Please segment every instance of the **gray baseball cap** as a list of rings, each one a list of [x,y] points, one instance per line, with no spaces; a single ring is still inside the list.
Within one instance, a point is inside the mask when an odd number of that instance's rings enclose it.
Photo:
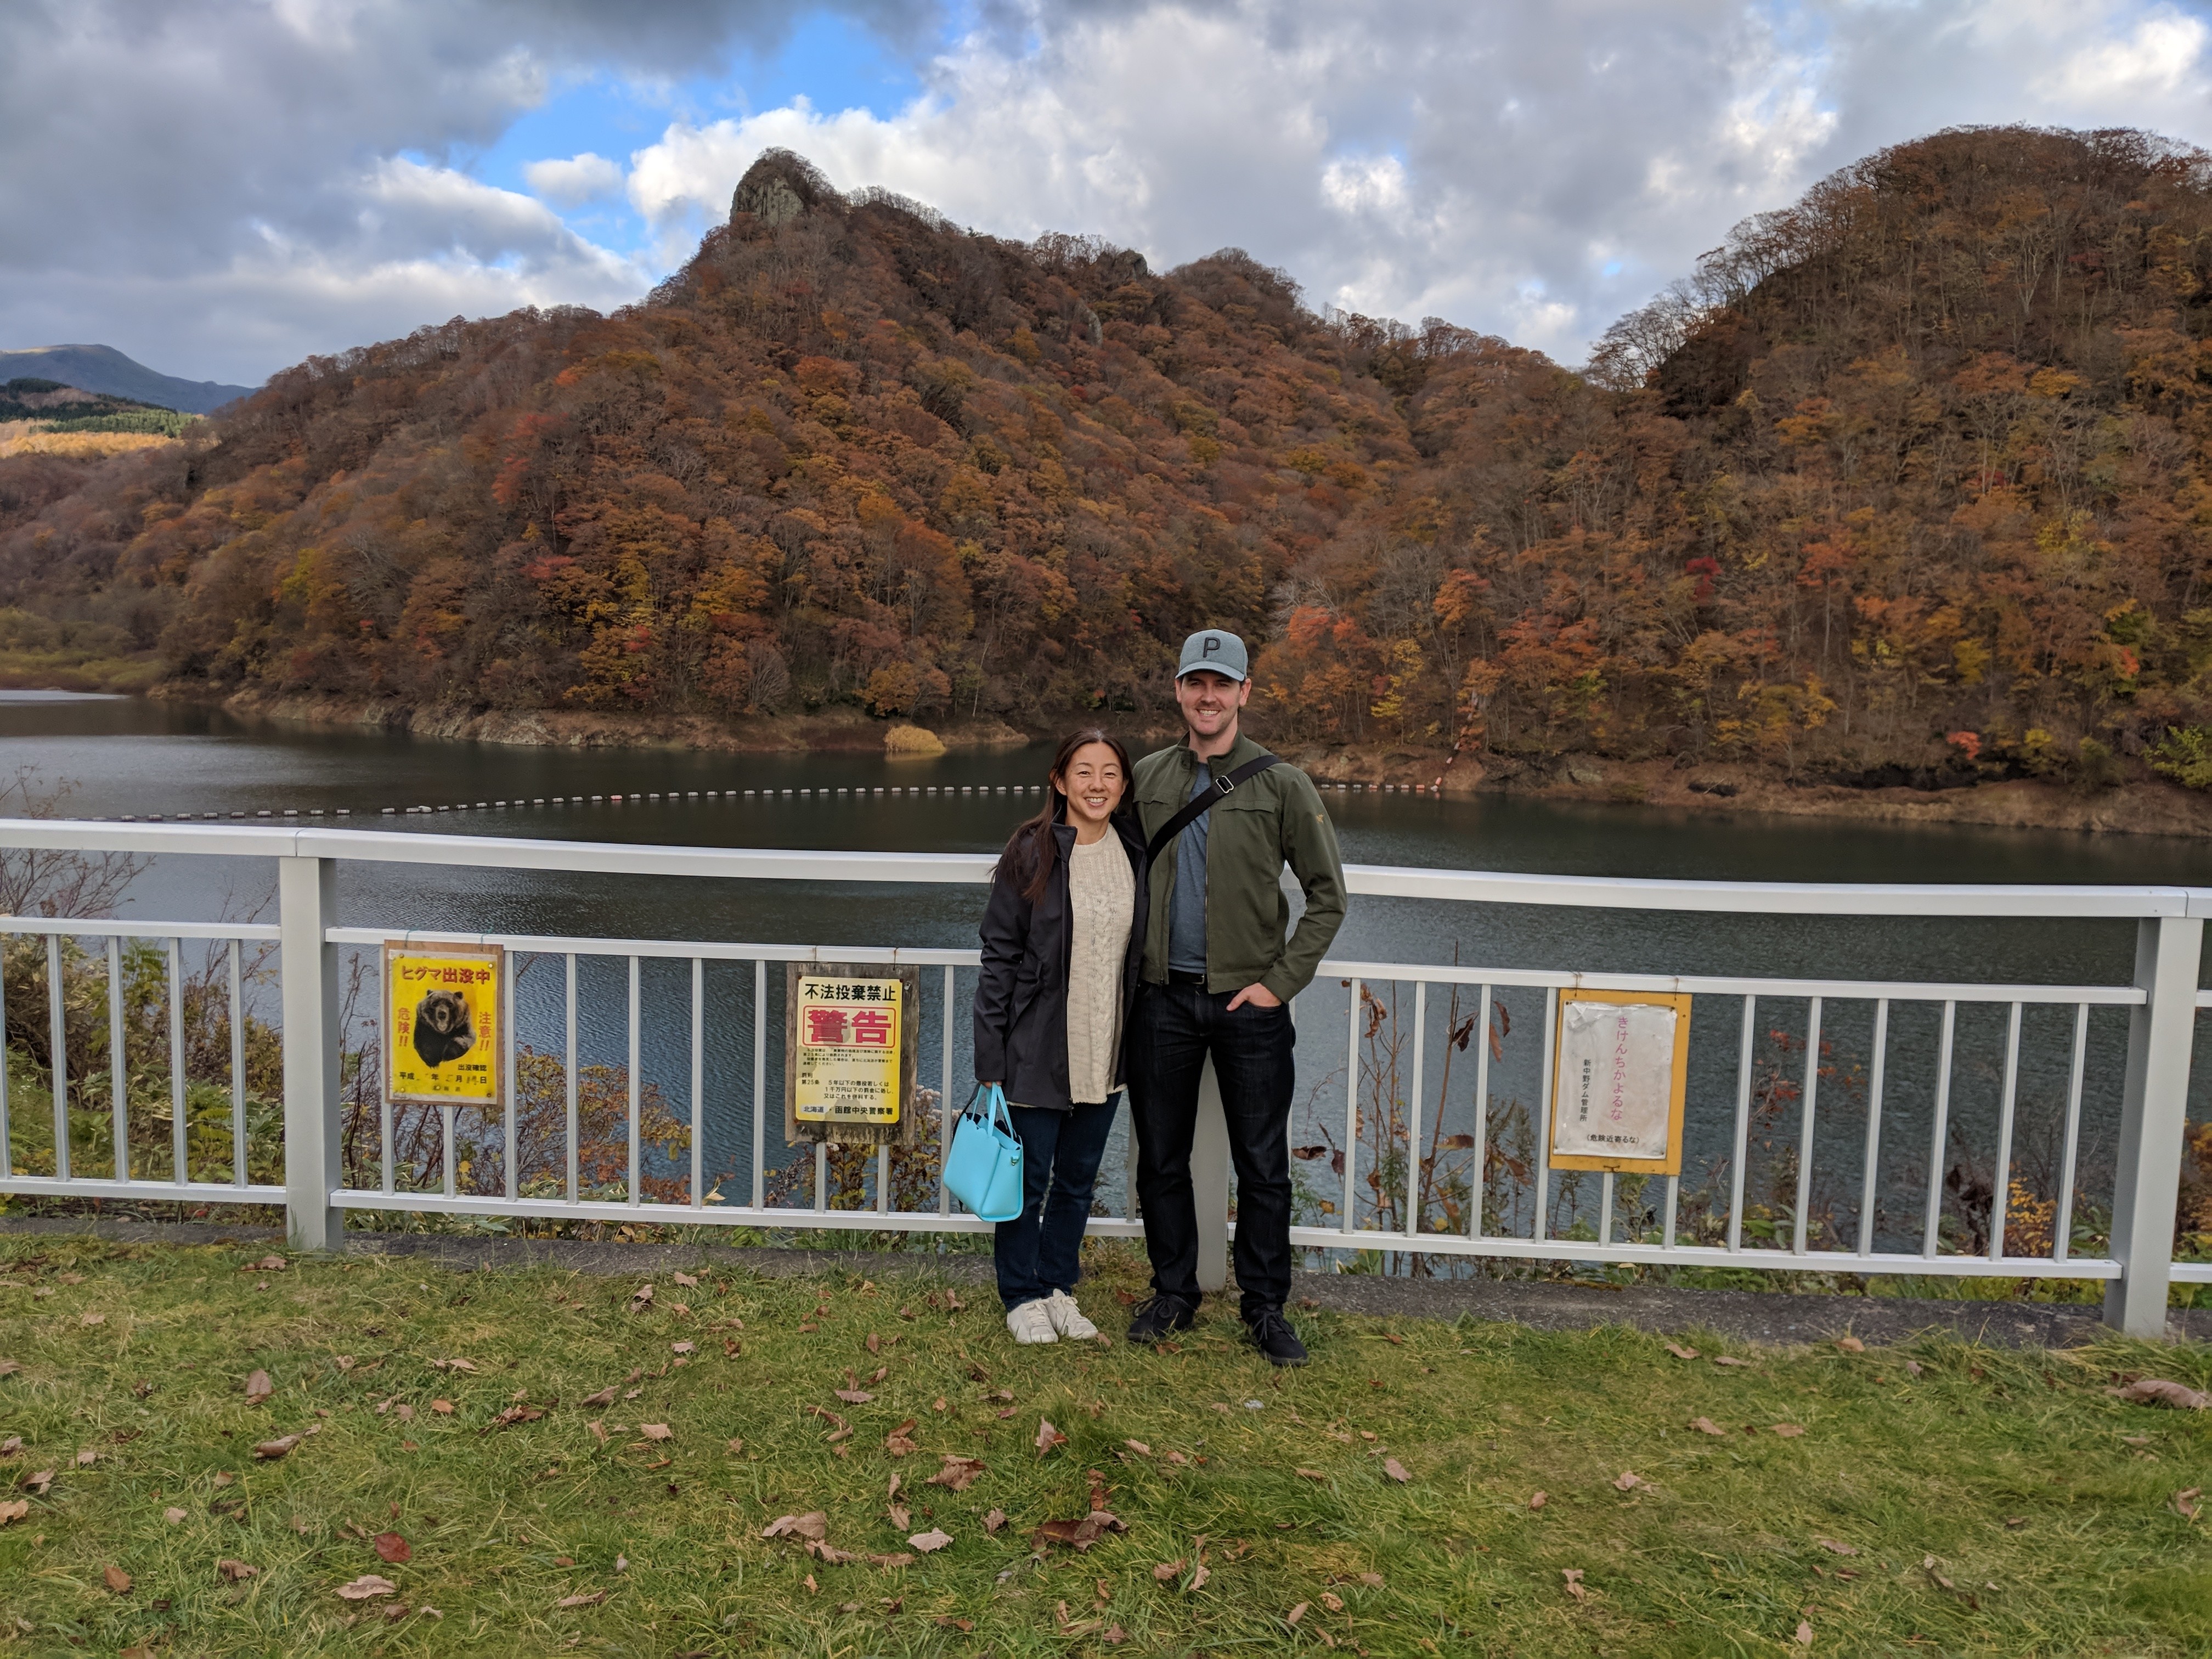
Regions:
[[[1210,671],[1241,683],[1249,678],[1247,650],[1241,637],[1224,630],[1206,629],[1190,635],[1183,643],[1176,678],[1197,671]]]

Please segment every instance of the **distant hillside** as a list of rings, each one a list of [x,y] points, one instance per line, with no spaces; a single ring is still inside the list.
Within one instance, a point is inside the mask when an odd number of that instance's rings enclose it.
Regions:
[[[0,380],[25,377],[51,380],[91,392],[101,393],[188,413],[208,413],[251,393],[253,388],[204,381],[190,381],[158,373],[107,345],[71,344],[0,351]]]
[[[380,713],[593,711],[745,730],[772,714],[1054,725],[1093,710],[1140,726],[1167,720],[1173,643],[1203,622],[1238,627],[1259,643],[1255,728],[1322,763],[1430,778],[1455,748],[1496,780],[1656,799],[1943,787],[2026,778],[2094,793],[2163,773],[2212,789],[2212,158],[2145,134],[1990,129],[1947,132],[1877,154],[1743,228],[1681,288],[1620,324],[1587,374],[1466,329],[1314,313],[1289,277],[1231,248],[1162,275],[1133,252],[1062,235],[1024,246],[961,230],[921,205],[874,191],[841,196],[799,157],[769,152],[738,185],[730,219],[650,301],[605,318],[573,308],[446,325],[290,369],[184,444],[74,470],[48,458],[0,461],[0,603],[158,652],[173,690]]]
[[[52,433],[101,432],[145,433],[177,437],[200,417],[124,397],[94,392],[44,378],[19,377],[0,382],[0,425],[30,422],[39,431]]]

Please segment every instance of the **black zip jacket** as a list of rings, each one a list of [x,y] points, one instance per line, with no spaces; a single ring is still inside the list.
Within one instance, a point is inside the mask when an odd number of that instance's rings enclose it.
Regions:
[[[1004,870],[995,877],[981,930],[981,966],[974,1008],[974,1076],[1002,1083],[1009,1102],[1026,1106],[1073,1110],[1066,1037],[1066,1010],[1072,955],[1068,872],[1075,829],[1062,820],[1053,826],[1057,854],[1045,894],[1034,904],[1023,896],[1021,878]],[[1145,943],[1148,900],[1143,840],[1132,815],[1121,811],[1109,820],[1129,861],[1134,882],[1133,923],[1122,973],[1121,1028],[1125,1032],[1136,994]],[[1117,1054],[1115,1086],[1122,1082]]]

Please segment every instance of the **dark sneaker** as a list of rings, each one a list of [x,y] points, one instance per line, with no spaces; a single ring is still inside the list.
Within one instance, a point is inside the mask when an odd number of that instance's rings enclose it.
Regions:
[[[1172,1332],[1190,1329],[1195,1323],[1195,1310],[1188,1302],[1170,1294],[1158,1292],[1138,1306],[1128,1330],[1128,1340],[1136,1343],[1158,1343]]]
[[[1279,1309],[1262,1309],[1248,1322],[1248,1332],[1254,1345],[1276,1366],[1298,1366],[1309,1363],[1308,1351]]]

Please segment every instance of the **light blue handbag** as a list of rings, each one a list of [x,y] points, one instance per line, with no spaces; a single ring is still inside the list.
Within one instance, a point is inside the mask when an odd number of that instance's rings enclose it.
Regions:
[[[978,1218],[994,1223],[1009,1222],[1020,1217],[1024,1205],[1024,1148],[1014,1130],[1007,1102],[1000,1085],[979,1085],[967,1106],[956,1121],[944,1175],[946,1188]]]

